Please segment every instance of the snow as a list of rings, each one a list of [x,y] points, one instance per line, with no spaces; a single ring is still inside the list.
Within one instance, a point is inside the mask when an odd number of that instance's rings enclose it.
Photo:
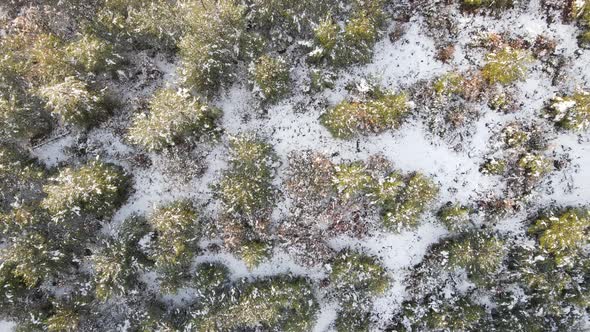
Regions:
[[[590,80],[590,52],[577,55],[576,27],[559,23],[547,23],[538,0],[532,0],[524,12],[509,11],[499,20],[479,15],[456,14],[459,30],[455,58],[449,65],[435,60],[435,41],[425,33],[425,25],[421,18],[412,18],[403,37],[393,44],[386,36],[376,44],[373,62],[339,73],[333,89],[326,90],[314,99],[299,91],[277,105],[260,107],[247,82],[238,81],[213,103],[224,112],[221,125],[228,135],[249,131],[255,132],[272,144],[282,164],[278,172],[278,182],[284,180],[289,152],[310,149],[335,157],[333,161],[364,160],[379,153],[392,162],[396,168],[405,172],[419,171],[432,177],[441,188],[436,207],[450,200],[468,204],[487,193],[499,193],[503,188],[497,177],[482,175],[479,169],[485,157],[499,143],[491,141],[493,136],[504,124],[517,120],[525,121],[537,118],[546,101],[561,90],[561,86],[552,86],[550,75],[536,68],[527,79],[516,86],[521,107],[516,114],[502,114],[492,111],[485,105],[478,105],[481,115],[472,125],[474,135],[464,142],[463,149],[457,151],[442,139],[430,134],[419,119],[409,119],[399,130],[361,137],[349,141],[334,139],[317,120],[324,110],[348,97],[344,87],[350,80],[361,77],[375,79],[388,89],[401,90],[421,80],[431,79],[448,71],[473,69],[482,64],[483,55],[469,45],[482,32],[515,32],[531,40],[541,33],[558,40],[557,53],[574,58],[570,81],[565,83],[567,87],[588,87]],[[138,151],[126,142],[122,134],[109,127],[102,127],[89,131],[87,145],[105,160],[120,164],[133,174],[133,192],[112,219],[113,228],[133,213],[148,213],[157,206],[176,199],[191,198],[204,204],[205,212],[214,216],[218,204],[211,201],[210,185],[215,184],[227,164],[227,142],[223,139],[206,153],[202,163],[207,167],[202,175],[186,180],[173,177],[166,168],[166,157],[155,153],[149,154],[151,165],[144,168],[133,165],[130,160]],[[328,239],[329,245],[336,250],[352,247],[378,256],[390,274],[392,281],[391,288],[374,302],[374,316],[379,318],[381,328],[405,297],[405,279],[408,269],[421,261],[429,246],[448,234],[429,212],[416,230],[393,233],[375,232],[362,239],[344,236]],[[552,152],[558,155],[567,154],[573,159],[565,171],[553,173],[533,204],[538,207],[551,203],[562,205],[590,204],[590,168],[584,166],[590,165],[590,138],[586,135],[559,133],[552,143]],[[194,263],[215,261],[224,263],[230,270],[232,279],[260,277],[284,273],[306,276],[317,282],[326,277],[325,266],[306,267],[296,263],[290,254],[276,249],[271,259],[249,271],[243,261],[229,253],[214,253],[206,251]],[[70,159],[67,149],[75,143],[76,137],[67,133],[33,149],[33,154],[48,167],[54,167]],[[322,302],[314,332],[329,331],[336,316],[338,305],[318,293]],[[162,86],[176,86],[176,59],[157,58],[155,65],[162,73]],[[499,221],[495,228],[503,232],[521,234],[526,214],[518,214]],[[275,210],[273,221],[279,222],[289,214],[290,200],[283,200]],[[301,62],[294,67],[295,86],[304,86],[307,68]],[[0,331],[9,331],[10,323],[0,321]],[[139,92],[150,95],[152,85]],[[144,279],[153,283],[154,275],[144,275]],[[171,299],[178,300],[188,295],[182,293]],[[565,108],[572,105],[558,105]]]

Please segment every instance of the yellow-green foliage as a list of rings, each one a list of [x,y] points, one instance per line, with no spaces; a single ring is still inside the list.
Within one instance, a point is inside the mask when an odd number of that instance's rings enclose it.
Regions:
[[[214,93],[218,88],[231,80],[234,76],[234,63],[240,55],[240,46],[244,38],[246,25],[244,17],[245,7],[230,0],[217,1],[213,0],[196,1],[187,8],[187,19],[188,31],[179,43],[182,66],[181,73],[187,85],[205,93]]]
[[[66,76],[70,76],[74,74],[73,69],[67,61],[64,52],[64,42],[56,36],[51,34],[13,34],[1,39],[0,40],[0,72],[3,76],[8,75],[17,80],[24,79],[35,85],[56,83],[62,81]]]
[[[121,41],[129,39],[139,46],[151,46],[167,48],[173,48],[182,35],[185,22],[183,15],[185,6],[191,3],[190,1],[183,1],[173,2],[165,0],[154,0],[150,1],[136,0],[105,0],[103,6],[98,10],[94,21],[96,30],[101,33],[109,35],[110,37]]]
[[[156,267],[163,268],[174,265],[180,265],[185,266],[189,264],[195,253],[196,238],[200,230],[200,226],[198,222],[198,215],[190,203],[183,201],[178,201],[158,208],[150,215],[148,221],[157,234],[157,241],[155,245],[154,252],[152,256],[156,263]]]
[[[134,270],[132,263],[133,257],[129,255],[129,252],[123,243],[108,243],[105,249],[91,259],[95,273],[94,277],[96,297],[101,300],[106,300],[115,295],[123,295],[125,291],[127,280],[130,275]]]
[[[91,72],[96,73],[107,68],[108,67],[114,65],[119,59],[114,53],[113,46],[106,41],[90,34],[84,34],[76,40],[69,43],[65,48],[65,55],[68,61],[85,72]]]
[[[439,219],[448,230],[453,231],[462,231],[468,228],[469,224],[469,214],[470,210],[466,207],[456,204],[452,205],[446,206],[440,209],[438,215]]]
[[[292,332],[303,332],[311,330],[315,322],[318,305],[314,297],[312,288],[304,279],[279,276],[253,282],[245,285],[236,300],[227,302],[213,310],[202,318],[195,321],[198,331],[231,331],[244,329],[261,328],[269,330]]]
[[[382,212],[383,218],[383,223],[386,228],[396,231],[400,231],[403,229],[416,227],[420,221],[420,217],[427,207],[434,199],[438,193],[438,188],[430,179],[419,173],[414,173],[407,181],[404,187],[396,196],[386,200],[383,204],[383,208]]]
[[[369,256],[361,253],[350,251],[344,251],[339,254],[331,265],[331,271],[329,276],[330,280],[335,288],[345,292],[355,291],[372,295],[378,295],[384,293],[389,286],[390,281],[388,277],[385,269],[375,257]]]
[[[316,41],[323,50],[321,52],[330,52],[335,46],[337,42],[338,35],[340,31],[340,27],[330,18],[326,18],[320,22],[314,31],[314,36]]]
[[[481,168],[482,173],[486,174],[495,175],[501,175],[505,173],[507,167],[507,163],[505,160],[501,159],[497,159],[491,158],[493,159],[486,160],[486,161],[482,166],[482,170]]]
[[[454,72],[450,72],[443,75],[436,79],[433,85],[434,91],[439,95],[445,95],[459,94],[463,92],[463,88],[464,78],[461,74]]]
[[[528,69],[528,65],[532,62],[532,56],[526,51],[506,47],[496,52],[487,54],[485,58],[486,63],[482,69],[482,75],[487,82],[491,84],[499,83],[504,85],[512,83],[526,78]]]
[[[560,127],[569,130],[583,130],[588,128],[590,124],[590,92],[586,91],[578,91],[571,96],[557,97],[552,99],[549,107],[548,108],[547,116]]]
[[[71,309],[61,308],[46,320],[47,330],[51,332],[73,332],[77,330],[80,323],[80,318],[78,313]]]
[[[45,232],[39,229],[49,221],[41,214],[32,209],[26,208],[17,208],[5,214],[0,214],[0,228],[6,239],[10,239],[0,251],[0,258],[4,264],[12,267],[11,271],[12,275],[22,280],[25,285],[30,288],[34,287],[41,281],[50,276],[60,258],[60,253],[54,251]]]
[[[275,200],[273,187],[271,182],[272,180],[275,158],[276,158],[270,145],[253,137],[244,135],[235,137],[230,142],[231,154],[230,169],[225,172],[220,182],[216,187],[216,191],[224,205],[225,212],[231,214],[238,215],[242,217],[251,218],[270,209]]]
[[[35,188],[34,183],[43,181],[44,173],[43,169],[36,164],[24,151],[15,146],[6,144],[0,144],[0,210],[7,208],[14,201],[15,196],[21,199],[28,199],[28,197],[18,197],[22,195],[29,194],[24,188]]]
[[[572,1],[572,18],[581,20],[582,23],[586,25],[590,25],[590,1],[586,0],[575,0],[577,1]]]
[[[271,253],[269,246],[265,243],[261,241],[250,241],[241,245],[240,250],[240,254],[246,265],[250,270],[257,266],[269,257]]]
[[[312,61],[318,61],[325,59],[333,64],[340,66],[345,66],[357,63],[363,63],[369,61],[372,55],[372,49],[378,37],[379,28],[383,22],[385,16],[383,9],[384,2],[380,1],[357,1],[353,2],[352,15],[347,21],[343,29],[329,17],[321,21],[314,30],[314,37],[316,45],[315,49],[310,52],[309,56]]]
[[[341,197],[346,200],[369,193],[374,189],[376,183],[366,168],[363,162],[355,162],[347,164],[341,164],[335,167],[335,171],[336,171],[332,180],[333,184]]]
[[[486,7],[491,7],[499,9],[503,9],[512,7],[513,5],[513,0],[461,0],[463,5],[467,7],[473,8]]]
[[[330,132],[335,137],[345,139],[352,138],[359,134],[375,133],[379,133],[389,129],[393,129],[398,128],[409,111],[409,104],[405,94],[385,94],[377,98],[363,102],[355,102],[343,101],[331,109],[322,114],[320,121]]]
[[[83,213],[90,213],[100,217],[110,217],[120,205],[124,199],[129,179],[120,167],[94,160],[78,168],[67,168],[61,169],[58,175],[50,179],[49,183],[42,187],[47,196],[41,203],[52,215],[55,219],[59,219]]]
[[[553,170],[553,161],[545,156],[538,154],[531,153],[527,153],[522,155],[517,162],[518,167],[524,171],[527,176],[534,178],[539,178],[545,176]]]
[[[461,268],[466,270],[470,279],[476,283],[483,284],[492,279],[499,269],[505,256],[504,243],[499,239],[493,236],[482,233],[469,233],[457,238],[453,239],[447,243],[444,248],[448,253],[448,267],[452,269]]]
[[[589,243],[588,231],[590,230],[590,212],[586,210],[569,208],[558,214],[552,214],[541,217],[534,222],[529,228],[529,232],[537,237],[541,248],[554,256],[559,265],[573,263],[576,256],[584,246]]]
[[[6,137],[31,139],[40,137],[45,135],[51,130],[51,125],[47,113],[42,110],[41,103],[35,98],[28,96],[23,93],[18,93],[14,91],[9,91],[5,94],[0,93],[0,122],[2,125],[0,128],[0,134]]]
[[[486,314],[485,310],[482,306],[472,303],[468,298],[462,297],[455,304],[445,303],[436,310],[431,309],[424,318],[427,328],[434,330],[457,331],[472,331],[476,327],[478,323]]]
[[[281,58],[271,57],[267,55],[263,55],[256,61],[253,73],[254,79],[255,82],[260,89],[262,93],[263,98],[270,101],[274,101],[282,97],[288,92],[290,79],[289,78],[289,69],[285,61]]]
[[[135,117],[129,131],[129,136],[130,141],[150,151],[159,151],[167,147],[194,139],[206,134],[212,134],[216,126],[216,121],[221,115],[220,111],[207,105],[185,93],[175,91],[171,89],[161,89],[151,98],[149,106],[150,115],[140,114]]]
[[[63,82],[42,87],[39,92],[40,96],[45,100],[47,109],[62,119],[66,123],[82,127],[87,127],[93,124],[107,113],[104,97],[98,93],[89,90],[85,83],[72,76],[66,77]]]

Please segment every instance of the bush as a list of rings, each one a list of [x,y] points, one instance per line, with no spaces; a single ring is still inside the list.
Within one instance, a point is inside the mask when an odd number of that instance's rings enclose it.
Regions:
[[[66,123],[75,125],[81,127],[88,127],[94,124],[107,113],[105,99],[101,94],[90,91],[85,83],[73,77],[66,77],[64,82],[42,87],[39,92],[40,96],[45,100],[47,108],[53,113],[58,116]]]
[[[357,1],[353,3],[352,15],[348,20],[343,30],[331,19],[327,18],[321,21],[314,30],[314,35],[315,47],[308,55],[311,61],[317,62],[324,59],[338,66],[346,66],[357,63],[364,63],[370,61],[372,54],[372,49],[378,37],[378,30],[384,20],[383,1]]]
[[[48,114],[42,110],[41,102],[35,98],[24,93],[19,93],[15,91],[10,91],[5,94],[0,93],[0,121],[3,125],[0,128],[0,132],[4,137],[32,139],[41,137],[47,135],[51,129],[51,124]]]
[[[464,80],[465,78],[461,74],[454,72],[450,72],[439,77],[435,80],[433,84],[433,88],[437,95],[442,95],[446,96],[456,94],[462,94],[464,90],[463,88]]]
[[[81,321],[80,322],[81,317],[77,312],[71,309],[67,308],[59,308],[52,316],[47,319],[46,323],[48,331],[53,332],[72,332],[77,331]]]
[[[436,310],[430,309],[424,318],[426,325],[429,329],[437,330],[466,331],[477,330],[478,325],[486,315],[484,308],[479,305],[475,304],[466,297],[461,297],[454,303],[445,302]]]
[[[17,208],[5,214],[0,214],[0,226],[4,235],[7,236],[7,243],[0,251],[0,258],[5,265],[11,267],[11,272],[14,277],[19,278],[29,288],[36,287],[40,282],[49,278],[55,271],[61,259],[62,254],[51,244],[47,234],[43,227],[48,221],[43,214],[28,208]]]
[[[528,52],[508,47],[506,47],[496,52],[490,53],[485,57],[486,63],[482,69],[482,75],[487,82],[491,84],[499,83],[505,85],[512,83],[516,81],[526,78],[528,69],[528,65],[532,62],[532,58]]]
[[[265,243],[260,241],[248,241],[250,242],[243,243],[240,248],[240,254],[246,265],[250,270],[254,268],[270,257],[271,254],[269,246]]]
[[[590,229],[590,212],[579,209],[569,208],[557,214],[548,214],[537,219],[529,228],[529,233],[533,234],[539,242],[539,247],[554,256],[559,265],[568,264],[572,264],[580,251],[588,242],[588,232]]]
[[[448,230],[455,232],[462,231],[468,228],[470,224],[469,216],[470,210],[466,207],[462,206],[458,204],[449,204],[439,210],[438,215],[439,219]]]
[[[511,8],[513,5],[513,0],[462,0],[462,5],[469,8],[492,7],[498,9],[504,9]]]
[[[92,261],[95,274],[94,273],[95,292],[97,298],[104,301],[113,296],[123,295],[127,289],[131,282],[131,277],[135,271],[134,258],[130,253],[128,249],[124,243],[117,242],[115,243],[107,243],[106,247],[98,254],[92,257]]]
[[[590,124],[590,92],[584,91],[579,91],[570,96],[558,97],[552,99],[547,111],[546,116],[556,123],[557,126],[567,130],[580,130],[587,129]]]
[[[132,142],[145,148],[149,151],[159,151],[167,147],[209,134],[213,134],[216,127],[216,121],[221,115],[220,111],[204,104],[197,99],[186,94],[169,89],[164,89],[157,91],[150,101],[149,107],[150,115],[140,114],[135,117],[129,131],[129,138]]]
[[[446,244],[445,249],[448,253],[448,267],[452,269],[461,268],[465,269],[470,279],[477,284],[485,284],[493,278],[500,268],[505,256],[504,243],[496,237],[481,233],[469,233],[460,237],[453,239]]]
[[[389,286],[390,281],[388,277],[385,269],[376,258],[360,253],[349,251],[341,251],[331,265],[331,271],[329,277],[331,282],[336,289],[341,292],[358,292],[362,294],[379,295],[385,292]]]
[[[156,268],[163,274],[164,282],[162,286],[166,291],[174,291],[178,286],[177,279],[179,279],[185,274],[195,254],[198,237],[200,233],[200,225],[198,220],[199,216],[189,202],[183,201],[179,201],[157,208],[150,216],[148,221],[156,233],[156,240],[152,247],[151,257],[155,262]]]
[[[496,175],[503,175],[505,172],[507,167],[507,163],[505,160],[501,159],[496,159],[493,158],[486,160],[484,164],[482,165],[481,172],[485,174]]]
[[[334,137],[345,139],[353,138],[359,134],[376,133],[380,133],[388,129],[394,129],[399,127],[409,110],[409,105],[405,94],[385,94],[375,99],[364,102],[354,102],[344,101],[322,114],[320,118],[321,123],[325,126]]]
[[[538,154],[531,153],[527,153],[522,155],[517,162],[518,167],[525,172],[525,176],[532,178],[540,178],[550,173],[553,169],[553,161],[545,156]]]
[[[341,164],[335,167],[335,173],[332,181],[339,195],[346,201],[356,197],[365,195],[373,190],[376,184],[374,179],[366,168],[363,162],[355,162],[347,164]]]
[[[419,173],[414,173],[407,181],[404,187],[395,199],[390,199],[385,202],[382,213],[383,217],[383,223],[386,228],[397,231],[401,231],[402,229],[415,227],[418,225],[420,217],[426,208],[434,199],[438,193],[438,188],[430,179]]]
[[[93,160],[83,166],[76,169],[68,168],[62,169],[57,176],[52,178],[43,188],[47,196],[41,203],[51,214],[53,218],[58,220],[83,213],[91,213],[100,218],[109,218],[122,203],[125,197],[129,182],[129,178],[120,167],[102,162],[97,160]]]
[[[230,272],[226,266],[220,263],[202,263],[197,266],[194,278],[193,279],[193,283],[197,289],[201,292],[206,293],[212,290],[221,288],[225,284],[229,282]]]
[[[187,22],[189,29],[180,42],[179,46],[182,65],[182,75],[187,85],[207,94],[215,93],[217,89],[230,81],[234,78],[234,62],[240,57],[240,46],[243,42],[246,26],[244,18],[245,7],[237,4],[232,1],[223,1],[205,0],[201,2],[196,2],[187,9]]]
[[[275,101],[279,99],[288,92],[290,79],[289,78],[289,68],[286,63],[282,58],[274,58],[267,55],[263,55],[256,61],[253,73],[254,81],[260,89],[264,99],[270,101]]]
[[[244,217],[248,219],[253,219],[270,211],[275,200],[275,191],[272,185],[272,180],[276,158],[270,145],[251,136],[242,135],[231,139],[230,144],[230,169],[224,173],[219,183],[215,188],[217,194],[223,204],[225,212],[229,214]]]
[[[219,331],[250,329],[258,327],[268,330],[277,330],[289,332],[302,332],[311,330],[315,321],[318,305],[314,297],[312,287],[303,279],[280,276],[260,280],[244,285],[235,301],[227,301],[202,318],[195,321],[198,331],[204,331],[221,330]]]
[[[6,144],[0,144],[0,210],[8,209],[13,202],[17,199],[29,201],[38,199],[41,184],[45,176],[43,168],[36,164],[34,160],[28,156],[26,152],[14,145]]]
[[[94,35],[89,34],[85,34],[67,45],[64,50],[66,59],[71,63],[86,73],[97,73],[111,67],[117,62],[119,61],[118,56],[114,54],[113,46],[105,40],[101,39]]]

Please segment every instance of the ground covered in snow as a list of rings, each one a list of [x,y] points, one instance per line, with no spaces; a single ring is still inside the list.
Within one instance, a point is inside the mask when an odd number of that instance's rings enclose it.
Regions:
[[[486,275],[509,275],[513,247],[535,246],[535,237],[529,235],[529,227],[543,210],[590,207],[590,135],[586,130],[561,129],[546,114],[552,98],[590,90],[590,51],[580,47],[577,38],[582,28],[574,22],[562,18],[565,9],[551,6],[549,0],[516,1],[509,9],[463,8],[460,1],[394,2],[385,6],[388,14],[368,62],[321,70],[333,76],[330,86],[310,92],[310,74],[318,66],[305,60],[300,45],[293,43],[280,52],[289,65],[289,90],[282,99],[271,103],[262,101],[244,63],[235,68],[237,78],[206,101],[222,111],[217,137],[154,152],[132,143],[127,135],[135,114],[142,112],[155,91],[161,88],[183,89],[180,55],[151,50],[126,51],[123,55],[131,59],[108,84],[123,99],[111,115],[92,128],[82,130],[59,124],[47,137],[25,144],[33,157],[53,175],[66,167],[78,167],[95,158],[122,167],[132,180],[127,196],[110,217],[101,220],[95,236],[107,238],[116,235],[124,221],[135,215],[148,216],[160,207],[176,201],[190,201],[209,226],[198,241],[191,263],[191,270],[203,262],[220,262],[228,268],[230,282],[282,275],[303,276],[309,282],[319,305],[312,331],[345,330],[334,323],[349,302],[343,301],[331,278],[335,257],[346,249],[374,257],[384,269],[389,285],[361,305],[369,318],[369,330],[478,330],[465,316],[447,312],[449,319],[463,321],[466,325],[436,322],[419,325],[401,310],[408,307],[419,317],[420,308],[409,306],[408,302],[422,303],[435,296],[438,300],[423,305],[444,313],[445,303],[467,296],[488,315],[498,314],[501,303],[495,298],[503,287],[519,287],[513,306],[541,295],[511,280],[499,286],[472,280],[469,263],[429,278],[423,270],[442,254],[431,248],[471,232],[503,240],[504,264]],[[417,172],[431,181],[438,189],[434,199],[425,199],[416,224],[410,227],[383,227],[383,213],[369,192],[347,202],[341,195],[341,187],[321,195],[330,203],[316,205],[299,197],[288,184],[293,177],[292,157],[305,152],[318,154],[337,167],[361,160],[372,173],[371,162],[376,156],[389,162],[385,169],[409,176]],[[229,231],[221,220],[228,208],[215,189],[231,166],[231,139],[242,134],[252,135],[269,144],[276,158],[272,166],[273,197],[264,236],[260,236],[269,251],[256,265],[247,264],[240,248],[228,242]],[[336,138],[321,121],[322,114],[346,100],[362,102],[374,89],[407,93],[409,110],[399,127],[361,133],[348,139]],[[435,92],[432,87],[438,79],[453,72],[473,79],[489,61],[487,56],[507,47],[517,49],[530,53],[524,75],[509,83],[475,83],[477,92]],[[163,317],[173,322],[173,310],[191,308],[200,297],[198,289],[185,282],[171,292],[161,291],[159,272],[147,267],[138,271],[138,278],[146,287],[107,300],[117,308],[133,308],[143,292],[165,305]],[[448,204],[467,208],[470,227],[466,232],[448,228],[440,219],[439,211]],[[546,314],[540,306],[526,312],[535,312],[543,330],[558,330],[568,315],[551,313],[552,319],[543,320]],[[549,160],[550,169],[537,174],[519,163],[524,154],[540,155]],[[482,170],[490,158],[507,160],[506,170],[494,175]],[[529,141],[520,147],[507,142],[507,127],[522,131]],[[116,318],[106,330],[125,330],[131,319],[108,313]],[[61,286],[67,294],[69,286],[57,283],[39,286],[58,299]],[[582,329],[587,317],[583,309],[570,326]],[[540,37],[553,43],[551,48],[535,48]],[[498,95],[509,100],[500,108],[491,105]],[[155,230],[141,239],[151,249]],[[441,48],[452,47],[451,55],[441,60]],[[247,328],[273,329],[261,321]],[[101,250],[99,245],[88,245],[93,252]],[[587,250],[587,242],[582,242],[580,251]],[[589,278],[584,269],[578,277]],[[90,262],[81,268],[92,270]]]

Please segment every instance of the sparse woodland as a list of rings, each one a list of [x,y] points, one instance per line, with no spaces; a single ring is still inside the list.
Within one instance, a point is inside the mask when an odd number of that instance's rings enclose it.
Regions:
[[[316,331],[474,331],[525,332],[590,330],[590,0],[5,0],[0,2],[0,331]]]

